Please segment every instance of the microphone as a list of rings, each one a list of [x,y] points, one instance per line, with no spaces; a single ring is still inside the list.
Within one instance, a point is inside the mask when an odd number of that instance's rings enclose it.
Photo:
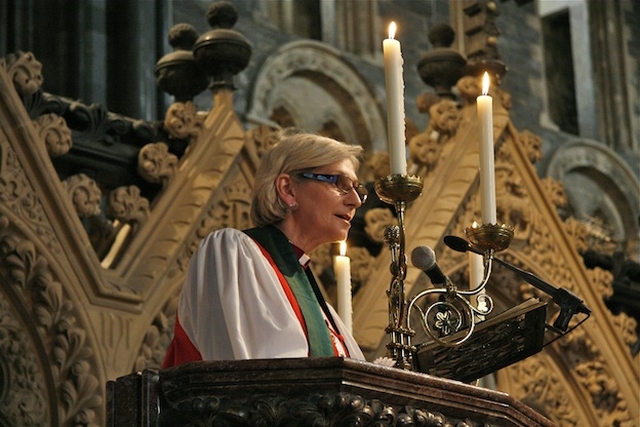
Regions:
[[[520,277],[535,287],[552,297],[554,302],[560,306],[560,312],[553,326],[562,331],[566,331],[571,318],[577,313],[582,313],[590,315],[591,311],[580,298],[565,288],[557,288],[535,275],[519,268],[505,261],[498,258],[492,257],[496,262],[514,272]],[[465,240],[456,236],[445,236],[444,241],[447,246],[453,250],[460,252],[471,252],[483,255],[480,251],[474,248]]]
[[[436,262],[435,252],[429,246],[419,246],[414,248],[411,254],[411,259],[413,266],[421,270],[426,273],[434,285],[448,283],[448,278],[443,273]]]

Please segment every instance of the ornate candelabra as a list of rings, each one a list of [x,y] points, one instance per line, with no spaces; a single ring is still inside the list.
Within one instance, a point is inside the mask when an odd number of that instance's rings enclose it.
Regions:
[[[390,227],[386,230],[385,240],[390,246],[392,260],[390,268],[392,276],[390,287],[387,293],[389,301],[389,324],[385,330],[390,336],[390,341],[387,345],[388,356],[395,360],[395,367],[410,370],[412,366],[412,360],[415,349],[411,343],[411,338],[416,332],[409,327],[408,310],[408,304],[406,297],[404,284],[407,268],[407,260],[405,252],[404,214],[407,203],[412,201],[421,195],[423,184],[422,177],[399,174],[393,174],[378,180],[375,184],[375,190],[381,200],[395,206],[398,225]]]
[[[492,262],[494,253],[506,249],[512,240],[514,232],[512,226],[492,224],[473,225],[465,230],[473,251],[483,253],[484,268],[483,279],[479,285],[469,290],[459,290],[446,276],[443,286],[426,290],[407,301],[404,284],[407,270],[407,259],[405,251],[405,236],[404,215],[407,204],[421,195],[423,184],[422,177],[394,174],[378,180],[375,185],[376,192],[382,201],[395,206],[398,225],[388,227],[385,233],[385,241],[389,246],[391,253],[391,263],[390,267],[392,278],[387,294],[389,302],[389,322],[386,331],[390,338],[387,356],[395,361],[395,367],[408,370],[412,369],[412,362],[417,349],[411,341],[416,332],[411,326],[410,315],[413,309],[419,313],[422,327],[429,337],[440,344],[448,347],[460,345],[468,339],[474,331],[477,318],[488,315],[493,310],[493,300],[483,292],[491,274]],[[470,300],[475,297],[475,306]],[[435,302],[428,301],[435,296]],[[418,303],[427,300],[425,304]]]

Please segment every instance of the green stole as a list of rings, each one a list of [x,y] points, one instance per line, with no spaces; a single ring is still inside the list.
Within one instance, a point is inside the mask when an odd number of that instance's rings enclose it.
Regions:
[[[321,310],[321,303],[315,293],[311,283],[299,261],[292,244],[280,230],[272,226],[244,230],[246,234],[262,246],[272,257],[276,265],[287,281],[299,305],[307,328],[310,356],[334,356],[333,344]]]

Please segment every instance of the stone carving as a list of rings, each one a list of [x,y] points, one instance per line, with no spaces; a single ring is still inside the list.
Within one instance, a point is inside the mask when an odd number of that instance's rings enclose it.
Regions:
[[[43,206],[36,193],[32,189],[25,172],[22,168],[14,150],[9,145],[8,141],[0,136],[0,202],[8,209],[14,212],[16,216],[22,218],[45,245],[55,252],[62,251],[51,227],[46,220]]]
[[[63,182],[64,185],[76,211],[81,218],[88,218],[100,214],[100,205],[102,196],[102,192],[94,180],[83,174],[78,174],[70,177]]]
[[[251,131],[250,132],[251,140],[254,141],[258,157],[261,158],[265,152],[277,143],[279,139],[279,131],[277,131],[272,128],[265,126],[261,126]]]
[[[310,267],[317,278],[322,279],[325,272],[328,269],[332,268],[333,258],[337,252],[333,243],[328,243],[320,246],[312,251],[310,255],[311,260]],[[332,286],[336,284],[332,281],[331,283],[322,283],[327,290]],[[351,248],[348,249],[349,255],[351,255]],[[352,264],[352,275],[353,273],[353,262]],[[336,295],[331,295],[332,299]],[[336,290],[333,288],[332,292]]]
[[[619,331],[624,343],[628,344],[630,346],[637,342],[638,336],[636,332],[638,323],[635,318],[632,317],[623,312],[618,315],[614,316],[614,324]]]
[[[43,84],[42,65],[31,52],[19,52],[21,51],[6,56],[7,70],[9,75],[14,84],[16,91],[21,95],[31,95],[37,92]]]
[[[101,413],[102,395],[99,391],[102,385],[93,373],[96,371],[96,363],[90,344],[86,339],[86,332],[76,322],[75,307],[65,294],[62,283],[56,281],[49,267],[46,259],[37,252],[33,243],[18,237],[10,228],[10,221],[5,217],[0,217],[0,279],[18,295],[21,302],[30,314],[42,345],[47,353],[49,375],[53,381],[54,392],[50,397],[52,406],[57,406],[59,419],[57,425],[96,426],[96,413]]]
[[[578,382],[592,395],[593,405],[601,422],[600,426],[619,425],[631,425],[627,404],[620,393],[606,362],[602,354],[583,329],[577,329],[553,345],[558,357],[562,359],[565,365],[573,368]],[[510,391],[526,402],[536,402],[536,406],[546,408],[548,414],[560,427],[573,426],[580,417],[573,405],[567,398],[561,382],[551,373],[552,369],[543,356],[537,356],[522,361],[508,369],[517,389]],[[529,217],[530,233],[522,252],[535,264],[541,266],[553,283],[562,284],[564,288],[573,289],[577,286],[568,269],[557,260],[562,259],[546,224],[533,211]],[[565,224],[575,243],[577,251],[585,248],[585,228],[583,224],[570,217]],[[606,276],[598,272],[588,272],[593,287],[604,297],[611,294],[611,275]],[[562,204],[564,200],[561,187],[557,182],[547,181],[547,187],[551,187],[556,204]],[[630,330],[636,325],[619,320],[620,327],[628,336],[628,341],[633,342],[635,338]],[[523,297],[533,296],[528,285],[522,284],[521,289]],[[548,301],[549,297],[545,295],[536,295]],[[505,258],[517,264],[513,258],[509,256]],[[555,307],[550,306],[550,311],[556,311]]]
[[[164,188],[175,175],[178,162],[178,157],[170,153],[167,146],[164,142],[146,144],[140,151],[138,155],[138,172],[146,181],[154,183],[161,183]]]
[[[499,222],[511,225],[515,228],[516,238],[526,240],[530,232],[533,206],[525,189],[522,183],[521,177],[517,174],[513,163],[504,158],[497,158],[495,166],[495,173],[497,210]]]
[[[369,154],[366,159],[366,166],[370,169],[372,176],[372,180],[376,180],[388,176],[390,173],[390,166],[389,153],[387,152],[380,151]]]
[[[343,118],[340,128],[349,140],[361,145],[367,150],[373,148],[382,151],[386,146],[384,119],[377,107],[378,103],[360,75],[345,65],[335,50],[325,45],[309,40],[300,40],[280,47],[277,53],[268,57],[256,78],[247,115],[255,120],[270,118],[272,112],[280,107],[284,107],[295,116],[296,126],[308,129],[317,129],[337,116]],[[304,86],[310,96],[326,100],[320,108],[308,110],[294,103],[299,94],[299,87],[296,82],[299,75],[304,75],[309,84]],[[326,108],[332,103],[332,108]]]
[[[58,157],[68,153],[72,145],[71,131],[68,127],[64,118],[61,117],[56,114],[51,113],[40,116],[35,122],[35,127],[40,129],[40,138],[44,141],[48,154],[52,157]]]
[[[177,294],[170,297],[164,307],[155,317],[152,323],[147,329],[133,368],[133,372],[140,372],[146,369],[160,370],[160,369],[173,335],[179,296]]]
[[[126,223],[132,223],[139,226],[144,224],[150,215],[149,201],[141,196],[139,187],[133,186],[127,187],[121,187],[111,192],[109,197],[108,210],[109,215],[114,218]]]
[[[225,188],[225,198],[213,208],[211,218],[215,224],[219,224],[220,228],[229,227],[235,227],[241,229],[250,228],[251,224],[249,211],[252,191],[247,182],[243,179],[237,181]]]
[[[182,139],[191,138],[196,139],[201,130],[203,122],[203,118],[198,115],[196,106],[193,102],[189,101],[184,103],[178,102],[171,105],[165,115],[164,128],[173,138]]]
[[[232,399],[225,397],[188,398],[178,403],[175,408],[163,409],[159,423],[160,426],[170,426],[172,421],[180,420],[181,425],[188,427],[207,425],[262,426],[282,426],[299,427],[320,425],[369,426],[389,427],[400,426],[433,427],[447,426],[470,427],[480,427],[481,424],[448,418],[440,413],[421,408],[392,406],[379,400],[367,400],[358,395],[342,392],[340,393],[315,394],[308,397],[260,396]]]
[[[360,286],[365,283],[369,276],[376,261],[376,259],[365,247],[353,247],[349,249],[349,256],[351,259],[351,277],[353,284],[353,292],[357,292]]]
[[[475,103],[478,96],[482,94],[482,90],[481,83],[480,79],[476,77],[467,75],[460,78],[456,84],[459,93],[464,105],[471,105]]]
[[[458,103],[448,98],[443,98],[429,107],[430,120],[425,131],[416,135],[409,140],[409,153],[408,172],[411,174],[424,176],[434,168],[441,156],[443,146],[455,132],[461,119]]]
[[[541,183],[545,191],[547,197],[556,208],[562,208],[566,206],[568,202],[566,194],[564,190],[564,185],[558,181],[552,178],[545,178],[541,179]]]
[[[522,146],[526,147],[527,154],[530,161],[534,164],[540,160],[542,156],[542,139],[538,136],[529,131],[525,130],[518,135],[518,141]],[[501,91],[503,93],[507,92]]]
[[[588,228],[584,222],[580,221],[573,217],[568,217],[565,221],[565,228],[569,234],[573,237],[573,243],[575,248],[580,252],[585,250],[589,247],[588,238],[589,231]]]
[[[397,224],[397,220],[393,213],[388,208],[372,208],[366,212],[364,216],[365,222],[364,230],[370,240],[376,243],[383,243],[385,231],[389,225]]]
[[[531,357],[521,361],[505,370],[512,381],[518,384],[518,389],[511,392],[519,399],[531,403],[536,403],[536,407],[546,409],[546,415],[560,427],[576,427],[575,421],[579,418],[569,398],[570,394],[564,387],[564,383],[559,376],[555,375],[555,371],[546,358],[538,357]]]
[[[29,339],[28,333],[13,314],[15,313],[2,293],[0,293],[0,345],[0,371],[2,375],[0,390],[0,411],[3,421],[12,426],[31,426],[47,424],[47,408],[50,403],[46,397],[45,390],[45,379],[35,355],[36,351]],[[4,284],[4,280],[0,280]]]
[[[610,370],[610,364],[604,359],[600,350],[591,337],[586,334],[584,329],[580,329],[565,337],[561,340],[557,341],[558,353],[569,366],[573,366],[578,381],[590,396],[598,418],[600,427],[611,426],[627,426],[632,427],[634,423],[628,410],[628,404],[620,392],[617,384]]]

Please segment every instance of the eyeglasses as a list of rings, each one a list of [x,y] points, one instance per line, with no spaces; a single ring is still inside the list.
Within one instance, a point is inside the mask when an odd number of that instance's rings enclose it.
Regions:
[[[297,174],[297,175],[307,179],[333,184],[344,194],[347,194],[353,190],[355,190],[362,204],[366,201],[368,193],[367,189],[361,184],[354,182],[352,179],[345,175],[337,174],[321,174],[309,172],[302,172]]]

